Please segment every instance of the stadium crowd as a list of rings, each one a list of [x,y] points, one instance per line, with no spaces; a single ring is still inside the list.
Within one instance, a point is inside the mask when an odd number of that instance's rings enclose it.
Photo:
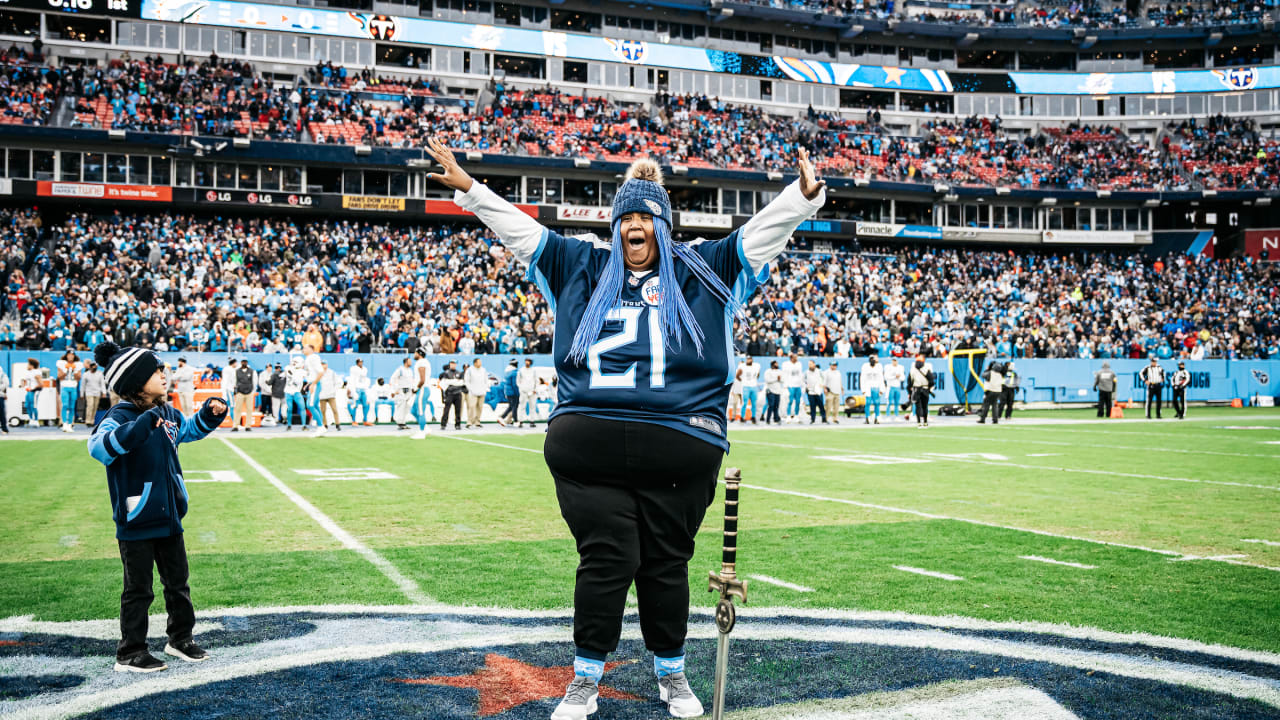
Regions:
[[[1156,146],[1128,138],[1118,127],[1073,124],[1028,135],[1005,130],[1000,116],[933,120],[924,123],[918,136],[895,135],[881,123],[878,109],[867,109],[865,121],[812,110],[798,117],[773,115],[757,105],[728,103],[712,96],[657,93],[649,104],[627,104],[605,98],[570,95],[550,87],[537,91],[497,89],[493,103],[477,111],[434,103],[440,88],[433,80],[392,78],[322,62],[296,88],[269,82],[248,63],[211,58],[178,66],[155,59],[115,59],[106,68],[69,64],[44,69],[24,62],[19,49],[6,67],[3,120],[47,125],[60,97],[75,98],[72,126],[414,148],[432,136],[445,137],[453,148],[503,154],[624,161],[637,154],[649,154],[663,163],[759,171],[785,170],[798,145],[811,147],[821,173],[908,182],[1084,189],[1280,188],[1280,165],[1275,161],[1276,140],[1261,137],[1252,120],[1216,118],[1170,126]]]
[[[444,225],[431,227],[154,215],[72,216],[56,227],[42,229],[36,212],[4,211],[0,266],[8,282],[0,313],[0,349],[91,347],[104,338],[163,349],[295,351],[306,343],[328,352],[367,351],[374,347],[446,353],[544,353],[550,351],[552,316],[543,297],[492,235],[476,228]],[[1173,255],[1161,259],[1105,253],[1055,254],[913,247],[877,253],[823,255],[801,252],[784,255],[771,283],[751,301],[749,327],[739,329],[749,353],[765,355],[794,352],[810,355],[940,355],[962,343],[985,343],[1007,357],[1280,357],[1279,277],[1274,265]]]

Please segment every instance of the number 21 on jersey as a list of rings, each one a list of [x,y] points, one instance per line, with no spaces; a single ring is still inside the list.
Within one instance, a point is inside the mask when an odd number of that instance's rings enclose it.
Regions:
[[[623,373],[606,373],[601,370],[601,356],[608,352],[620,349],[637,341],[642,317],[647,314],[650,359],[649,376],[649,388],[665,388],[665,348],[657,309],[650,306],[622,306],[611,309],[606,316],[606,323],[620,320],[623,324],[622,331],[593,343],[588,350],[588,363],[590,374],[590,389],[632,389],[636,387],[637,362],[632,362]]]

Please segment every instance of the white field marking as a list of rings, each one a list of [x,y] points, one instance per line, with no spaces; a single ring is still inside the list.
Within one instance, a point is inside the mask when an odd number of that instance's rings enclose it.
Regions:
[[[1231,559],[1245,558],[1249,555],[1241,554],[1232,554],[1228,555],[1202,556],[1189,555],[1185,555],[1181,557],[1170,559],[1171,562],[1191,561],[1204,560],[1223,561]]]
[[[1009,459],[1005,456],[992,453],[945,453],[925,452],[925,456],[942,458],[947,459],[977,459],[982,460],[1005,461]]]
[[[1036,453],[1032,454],[1027,454],[1026,457],[1050,457],[1061,456],[1061,453]]]
[[[1015,680],[1001,678],[946,682],[898,691],[878,692],[852,697],[805,701],[735,712],[728,716],[734,720],[917,720],[924,717],[933,720],[1024,720],[1029,717],[1038,720],[1079,720],[1078,716],[1067,710],[1045,693]]]
[[[829,608],[759,607],[744,606],[738,609],[739,615],[765,619],[789,618],[872,623],[909,623],[947,630],[1014,632],[1061,637],[1105,643],[1136,644],[1280,667],[1280,653],[1248,649],[1139,632],[1124,633],[1083,626],[1035,621],[995,621],[956,615],[936,616],[890,611],[849,610]],[[374,605],[337,604],[293,606],[216,608],[197,611],[196,634],[224,628],[221,620],[228,616],[251,617],[285,614],[352,615],[389,614],[412,616],[441,615],[464,615],[502,619],[571,620],[573,611],[569,608],[541,610],[472,606],[424,605]],[[35,620],[33,614],[0,619],[0,632],[61,635],[94,639],[119,639],[119,618],[59,622]],[[690,607],[690,615],[714,620],[714,607]],[[152,615],[150,627],[164,628],[165,615]]]
[[[542,450],[486,441],[478,440],[471,438],[455,435],[442,434],[433,436],[447,439],[467,442],[484,445],[509,449],[539,454],[542,455]]]
[[[293,473],[308,477],[313,480],[365,480],[400,479],[397,475],[375,468],[323,468],[319,469],[292,469]]]
[[[1217,426],[1216,429],[1237,430],[1280,430],[1280,426]]]
[[[1280,460],[1280,455],[1272,453],[1242,453],[1219,451],[1178,448],[1130,446],[1095,444],[1088,444],[1060,441],[986,437],[982,436],[964,436],[947,433],[939,436],[943,439],[966,440],[981,442],[1012,443],[1047,445],[1078,448],[1114,449],[1147,452],[1157,452],[1234,457],[1251,457],[1275,459]],[[1167,434],[1161,436],[1168,438]],[[1054,432],[1059,432],[1055,427]]]
[[[1246,543],[1261,544],[1274,547],[1280,547],[1280,542],[1266,540],[1260,539],[1243,539],[1240,541]]]
[[[853,455],[811,456],[815,459],[870,465],[911,464],[928,463],[928,459],[898,457],[881,455],[865,454],[857,454]]]
[[[1078,563],[1067,561],[1062,561],[1034,555],[1018,556],[1021,559],[1045,563],[1072,567],[1089,570],[1098,568],[1097,566]]]
[[[221,441],[328,532],[341,542],[343,546],[354,551],[366,559],[394,583],[412,603],[427,604],[433,601],[424,594],[415,581],[405,576],[381,555],[361,542],[308,501],[277,478],[270,471],[224,437]]]
[[[1262,445],[1263,444],[1274,445],[1280,445],[1280,441],[1263,441]]]
[[[749,576],[750,579],[788,589],[802,593],[814,592],[814,589],[809,587],[784,581],[770,576],[753,574]]]
[[[59,545],[69,548],[79,545],[79,536],[74,534],[67,534],[69,535],[64,535],[59,538]]]
[[[769,625],[744,623],[737,631],[737,638],[769,642],[787,640],[919,649],[989,655],[1148,680],[1234,696],[1280,707],[1280,689],[1274,680],[1238,672],[1167,661],[1149,656],[1131,656],[1022,641],[960,635],[938,630],[869,628],[791,624]],[[166,676],[146,677],[130,684],[78,695],[56,704],[24,707],[8,717],[35,720],[70,717],[129,702],[146,696],[323,663],[360,661],[400,654],[436,653],[477,646],[532,645],[563,641],[566,629],[559,625],[548,628],[507,628],[484,635],[478,642],[475,636],[459,637],[456,621],[445,638],[333,646],[301,652],[291,651],[264,658],[258,653],[243,661],[224,660]],[[690,627],[689,638],[710,640],[719,634],[709,621]],[[638,629],[628,627],[623,638],[639,639]]]
[[[950,581],[964,581],[963,577],[954,575],[907,566],[897,565],[891,566],[897,570]]]
[[[242,483],[243,480],[239,473],[233,470],[189,470],[184,472],[183,479],[186,483]]]
[[[1189,483],[1241,487],[1280,492],[1280,486],[1275,486],[1227,481],[1208,480],[1100,470],[1037,465],[1030,465],[947,456],[932,455],[942,460],[1034,470],[1065,472],[1083,474],[1158,480]],[[843,449],[830,447],[815,447],[758,441],[736,440],[741,444],[782,447],[805,450],[838,451]]]
[[[916,510],[817,495],[750,484],[742,484],[744,488],[820,501],[831,502],[895,513],[907,514],[932,519],[948,520],[982,526],[1112,547],[1137,550],[1175,557],[1184,556],[1181,552],[1130,544],[1120,543],[996,523],[973,519],[950,516]],[[452,439],[541,454],[540,450],[489,442],[479,441],[453,435]],[[1228,559],[1220,562],[1276,572],[1280,572],[1280,568]],[[735,440],[736,443],[805,449],[815,449],[802,446],[754,441]]]

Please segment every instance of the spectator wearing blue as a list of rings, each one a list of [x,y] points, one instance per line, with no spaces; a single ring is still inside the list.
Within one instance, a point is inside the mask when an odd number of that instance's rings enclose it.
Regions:
[[[884,368],[884,377],[887,388],[887,415],[896,418],[900,415],[901,395],[901,389],[906,377],[905,368],[899,364],[897,356],[891,358],[890,364]],[[903,416],[903,420],[910,420],[910,412]]]
[[[865,397],[864,416],[865,424],[872,424],[871,416],[873,405],[875,416],[874,424],[879,424],[880,406],[881,399],[885,384],[884,371],[883,366],[879,364],[877,356],[872,355],[862,368],[860,374],[860,387]]]
[[[518,363],[517,359],[511,359],[503,378],[502,388],[507,407],[503,414],[498,421],[504,428],[507,424],[506,417],[511,416],[511,424],[518,425],[519,421],[518,411],[519,407],[518,368]]]

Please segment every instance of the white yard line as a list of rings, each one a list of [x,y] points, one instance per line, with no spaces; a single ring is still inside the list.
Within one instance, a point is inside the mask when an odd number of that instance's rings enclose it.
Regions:
[[[405,576],[386,559],[342,528],[316,507],[280,480],[266,468],[224,437],[222,442],[335,538],[345,547],[354,551],[372,564],[399,588],[410,601],[419,604],[428,604],[434,602],[420,588],[415,581]]]
[[[1066,566],[1089,570],[1098,568],[1097,566],[1078,563],[1067,561],[1062,561],[1034,555],[1018,556],[1021,559],[1051,564]]]
[[[898,565],[894,565],[893,568],[900,571],[917,574],[949,581],[962,581],[965,579],[959,576],[907,566]]]
[[[815,592],[813,588],[785,581],[765,575],[749,575],[750,579],[803,593]]]
[[[1043,536],[1142,551],[1173,557],[1184,557],[1184,553],[1173,551],[1075,536],[972,519],[944,515],[909,509],[823,496],[744,483],[742,487],[772,493],[820,501],[837,503],[895,513],[906,514],[932,519],[948,520],[987,527],[1033,534]],[[451,439],[474,442],[497,447],[541,454],[541,450],[452,436]],[[1276,572],[1280,572],[1280,568],[1228,559],[1200,558]],[[735,440],[736,443],[806,449],[819,449],[793,445]]]
[[[931,458],[945,461],[960,462],[1034,470],[1065,472],[1071,473],[1158,480],[1187,483],[1229,486],[1280,492],[1280,486],[1187,478],[1080,468],[1020,464],[1008,462],[955,457],[946,455],[928,454]],[[782,447],[793,449],[840,452],[850,452],[849,448],[819,447],[805,446],[790,444],[755,441],[735,440],[740,444]],[[973,438],[978,441],[983,438]]]
[[[1257,544],[1262,544],[1267,546],[1276,547],[1280,547],[1280,542],[1266,540],[1260,539],[1242,539],[1241,542]]]
[[[969,440],[980,442],[1007,443],[1020,443],[1078,448],[1082,447],[1091,448],[1152,452],[1237,457],[1263,458],[1280,460],[1280,453],[1242,453],[1181,448],[1129,446],[1029,439],[1021,438],[1002,438],[986,436],[965,436],[946,433],[938,436],[944,439]],[[1054,427],[1054,432],[1065,432]]]
[[[457,435],[450,435],[443,433],[433,436],[447,439],[461,441],[496,447],[516,450],[533,453],[541,455],[543,450],[528,448],[474,439]]]

